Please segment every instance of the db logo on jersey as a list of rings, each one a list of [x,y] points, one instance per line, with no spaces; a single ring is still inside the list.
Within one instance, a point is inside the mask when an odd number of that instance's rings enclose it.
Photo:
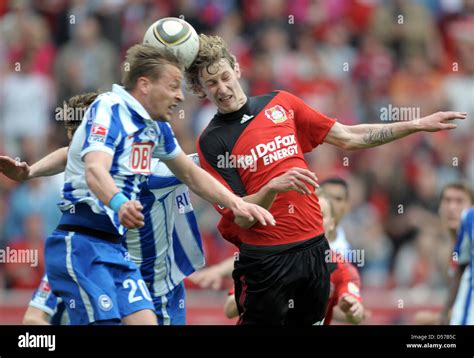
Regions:
[[[146,174],[151,174],[151,166],[152,152],[154,144],[149,142],[147,143],[133,143],[130,158],[129,168],[135,173]]]
[[[286,115],[286,113],[283,107],[279,105],[277,105],[273,107],[264,111],[267,118],[268,118],[273,121],[272,122],[276,124],[281,123],[287,120],[288,119]]]

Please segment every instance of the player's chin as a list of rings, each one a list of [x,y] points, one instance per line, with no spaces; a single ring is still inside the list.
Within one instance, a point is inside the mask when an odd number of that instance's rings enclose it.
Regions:
[[[159,121],[164,122],[169,122],[171,121],[172,113],[164,113],[166,114],[162,114],[159,118]]]

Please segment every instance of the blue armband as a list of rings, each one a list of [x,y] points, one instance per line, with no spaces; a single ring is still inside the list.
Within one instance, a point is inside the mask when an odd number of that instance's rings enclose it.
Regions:
[[[117,192],[112,198],[109,203],[109,206],[114,212],[118,213],[120,209],[120,208],[124,203],[129,201],[129,199],[121,192]]]

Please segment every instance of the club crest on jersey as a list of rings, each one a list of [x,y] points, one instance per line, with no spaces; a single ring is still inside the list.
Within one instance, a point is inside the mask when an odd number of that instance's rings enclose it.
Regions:
[[[109,296],[104,294],[105,295],[101,295],[98,300],[99,306],[103,311],[108,311],[113,307],[113,303],[110,297]]]
[[[155,129],[151,127],[147,127],[143,132],[146,137],[151,141],[155,141],[157,137],[157,133]]]
[[[266,117],[270,119],[273,123],[278,124],[283,122],[287,120],[288,119],[285,111],[283,107],[279,105],[277,105],[269,109],[265,110],[265,113]]]
[[[107,129],[106,127],[99,124],[93,124],[91,130],[89,137],[89,142],[101,143],[105,143],[107,134]]]

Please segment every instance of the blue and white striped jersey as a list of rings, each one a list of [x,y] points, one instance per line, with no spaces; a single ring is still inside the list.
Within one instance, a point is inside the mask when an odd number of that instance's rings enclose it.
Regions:
[[[459,264],[462,265],[471,265],[472,267],[474,255],[473,241],[474,239],[474,207],[471,207],[463,212],[461,219],[460,226],[458,231],[457,240],[454,251],[457,255]]]
[[[40,284],[33,294],[28,306],[34,307],[46,313],[51,317],[50,322],[53,325],[68,325],[69,321],[66,309],[64,304],[61,299],[57,297],[53,294],[49,284],[48,279],[46,275],[44,275]]]
[[[454,305],[452,309],[450,324],[455,325],[474,325],[474,270],[474,247],[473,243],[474,237],[474,206],[463,212],[458,232],[457,241],[455,247],[455,252],[457,255],[459,265],[467,265],[462,274]]]
[[[131,258],[139,266],[145,282],[149,283],[153,282],[153,287],[149,287],[153,297],[165,295],[178,285],[186,277],[198,269],[204,266],[204,258],[200,234],[190,199],[188,187],[177,179],[164,163],[153,159],[152,174],[147,183],[143,185],[140,200],[144,207],[143,211],[145,218],[145,226],[137,230],[129,230],[126,235],[126,245]],[[195,154],[188,156],[198,163],[198,156]]]
[[[70,215],[60,223],[86,226],[90,225],[90,221],[80,219],[94,214],[107,215],[110,220],[104,220],[104,224],[94,222],[94,228],[100,230],[122,235],[126,230],[119,222],[118,215],[98,199],[89,189],[86,182],[83,159],[86,154],[93,151],[100,151],[108,153],[114,157],[110,173],[117,187],[130,199],[137,199],[141,186],[151,173],[152,156],[165,160],[175,158],[181,150],[168,123],[153,121],[140,103],[121,86],[113,85],[112,91],[100,95],[91,105],[85,114],[84,119],[75,134],[70,146],[65,174],[65,182],[62,193],[63,199],[60,204],[60,210],[73,214],[77,203],[86,203],[92,210],[82,210],[81,215]],[[97,215],[95,215],[94,221],[97,222]]]

